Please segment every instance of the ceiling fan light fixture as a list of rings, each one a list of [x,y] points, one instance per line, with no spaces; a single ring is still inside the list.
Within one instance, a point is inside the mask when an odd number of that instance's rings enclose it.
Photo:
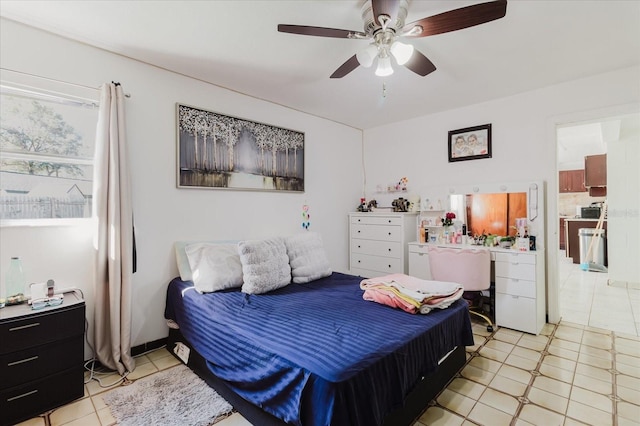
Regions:
[[[399,65],[403,65],[407,63],[413,54],[414,49],[413,45],[404,43],[396,41],[390,46],[390,51],[393,55]]]
[[[378,54],[378,49],[376,45],[372,43],[363,50],[359,51],[356,55],[356,57],[361,66],[368,68],[372,65],[374,61]]]
[[[379,57],[378,62],[377,68],[375,72],[375,75],[382,77],[387,76],[393,74],[393,69],[391,65],[390,57],[386,56],[382,57]]]

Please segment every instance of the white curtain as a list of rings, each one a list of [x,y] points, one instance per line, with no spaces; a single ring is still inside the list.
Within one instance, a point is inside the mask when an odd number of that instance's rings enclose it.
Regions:
[[[124,96],[121,86],[116,83],[104,83],[101,88],[101,96],[96,141],[96,164],[94,172],[94,211],[98,219],[97,250],[95,287],[95,314],[94,318],[95,356],[104,366],[117,371],[122,375],[127,371],[132,372],[135,367],[135,362],[131,355],[131,319],[132,277],[135,267],[134,262],[133,219],[129,169],[127,155],[125,132]]]

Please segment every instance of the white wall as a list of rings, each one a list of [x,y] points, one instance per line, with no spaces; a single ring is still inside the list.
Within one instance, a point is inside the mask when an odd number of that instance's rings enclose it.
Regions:
[[[608,143],[607,162],[607,179],[615,180],[616,186],[608,186],[607,191],[608,234],[607,241],[617,242],[608,244],[608,271],[610,280],[626,284],[635,288],[640,287],[640,265],[638,261],[640,250],[640,170],[638,166],[640,159],[640,114],[634,114],[621,118],[619,138]]]
[[[556,124],[606,117],[640,110],[640,68],[632,67],[513,96],[366,130],[364,154],[368,198],[375,198],[375,186],[396,180],[404,175],[409,178],[410,192],[419,194],[422,186],[439,185],[453,186],[480,183],[522,181],[546,181],[547,208],[546,215],[546,235],[547,247],[558,247],[557,197]],[[448,131],[492,123],[492,158],[448,163],[447,143]],[[557,250],[549,249],[546,254],[548,298],[548,307],[551,321],[557,321]]]
[[[133,185],[134,214],[137,228],[138,271],[134,276],[134,289],[132,341],[133,346],[167,336],[163,315],[167,282],[177,275],[172,243],[178,240],[218,239],[251,239],[302,232],[302,204],[309,204],[311,229],[322,234],[330,261],[335,270],[346,271],[348,263],[347,213],[357,205],[361,193],[362,171],[361,167],[362,135],[361,131],[227,90],[2,19],[1,24],[1,67],[96,88],[104,82],[118,81],[131,96],[126,102],[126,121]],[[251,120],[305,132],[305,193],[284,193],[176,188],[176,102]],[[79,287],[85,290],[91,323],[93,303],[93,264],[92,227],[87,222],[84,226],[38,227],[13,227],[0,229],[0,265],[5,272],[11,256],[21,256],[27,272],[27,281],[34,282],[54,278],[61,287]]]

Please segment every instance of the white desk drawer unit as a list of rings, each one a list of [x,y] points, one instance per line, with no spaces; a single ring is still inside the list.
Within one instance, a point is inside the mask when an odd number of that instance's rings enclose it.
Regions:
[[[495,297],[495,320],[497,325],[538,335],[546,321],[545,306],[544,252],[540,251],[532,252],[519,252],[497,248],[491,248],[491,260],[494,265]],[[428,280],[432,279],[430,271],[427,250],[429,244],[409,243],[409,275]],[[458,245],[439,245],[453,248],[474,247]]]
[[[352,274],[367,277],[372,277],[394,273],[407,273],[408,269],[407,242],[415,240],[415,222],[416,214],[410,213],[381,213],[372,212],[368,213],[349,213],[350,255],[350,270]]]
[[[496,325],[502,326],[538,335],[546,321],[545,312],[545,299],[544,266],[542,256],[538,256],[536,252],[515,252],[513,253],[496,253],[495,266],[495,306]]]
[[[409,243],[409,275],[422,279],[428,280],[432,280],[427,249],[427,245],[416,243]]]

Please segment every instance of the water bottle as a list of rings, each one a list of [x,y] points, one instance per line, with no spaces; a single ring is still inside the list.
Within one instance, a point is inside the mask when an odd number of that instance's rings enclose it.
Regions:
[[[23,303],[27,300],[24,295],[26,282],[25,275],[22,267],[22,263],[19,257],[12,257],[5,277],[6,299],[6,305],[11,305]]]

